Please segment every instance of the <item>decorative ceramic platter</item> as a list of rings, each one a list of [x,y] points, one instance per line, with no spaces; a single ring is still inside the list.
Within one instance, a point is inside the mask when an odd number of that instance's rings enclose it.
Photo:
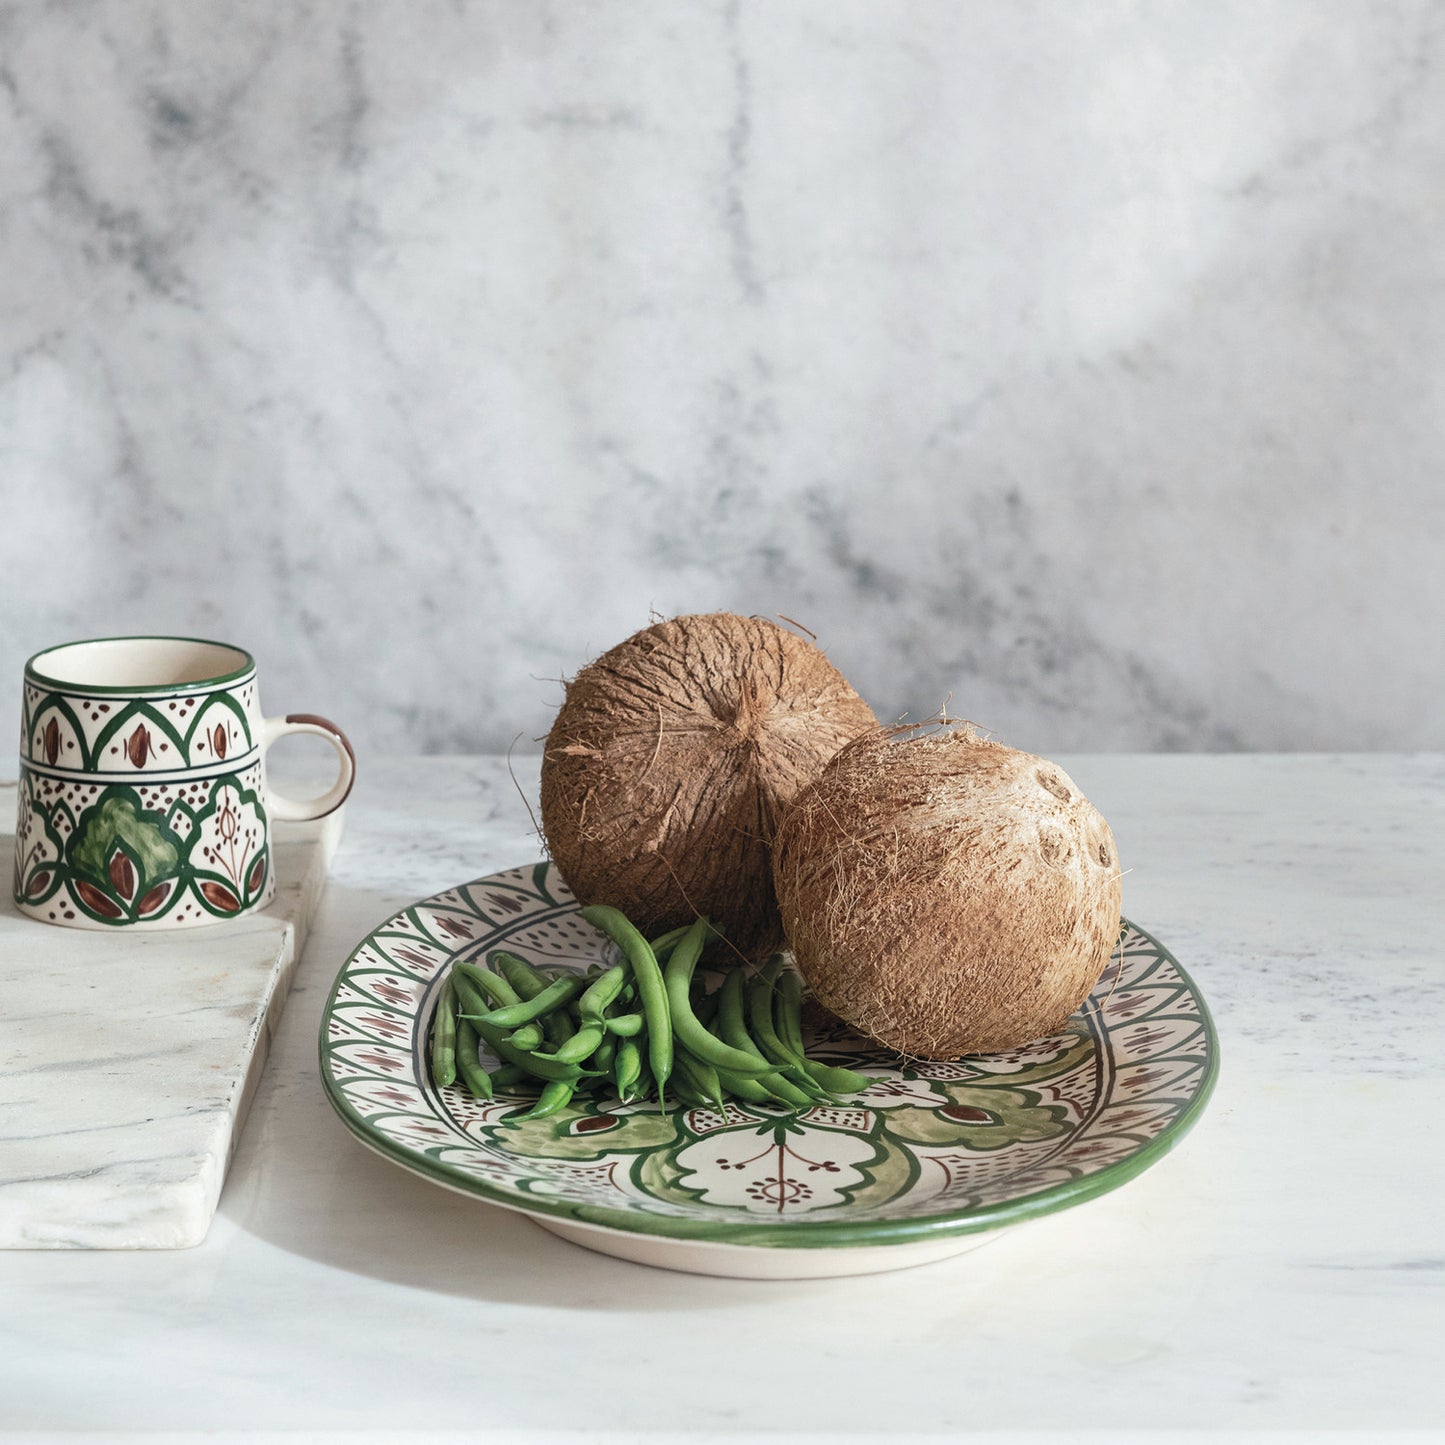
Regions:
[[[346,1126],[371,1148],[430,1180],[528,1214],[540,1225],[590,1248],[645,1263],[726,1276],[788,1278],[864,1273],[920,1263],[968,1249],[1003,1227],[1083,1201],[1127,1182],[1175,1145],[1205,1106],[1217,1072],[1217,1040],[1204,1000],[1169,951],[1131,923],[1095,992],[1060,1034],[1015,1050],[945,1063],[903,1062],[835,1023],[805,1031],[809,1055],[872,1075],[876,1083],[840,1107],[816,1107],[798,1114],[730,1102],[725,1112],[584,1099],[549,1119],[512,1123],[534,1100],[520,1095],[475,1101],[460,1084],[439,1091],[428,1077],[426,1039],[447,969],[456,958],[483,963],[494,949],[513,951],[539,967],[581,969],[611,953],[612,944],[587,924],[553,866],[540,862],[477,880],[404,908],[359,944],[338,975],[320,1027],[321,1078]]]

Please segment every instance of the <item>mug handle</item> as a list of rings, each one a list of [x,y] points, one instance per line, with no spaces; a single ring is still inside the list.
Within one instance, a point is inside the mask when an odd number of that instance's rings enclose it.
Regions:
[[[268,790],[267,805],[271,817],[278,820],[307,821],[322,818],[341,806],[351,791],[355,773],[355,756],[351,744],[341,729],[325,718],[309,714],[289,714],[283,717],[262,719],[261,742],[263,752],[283,735],[306,734],[322,737],[332,745],[338,756],[339,770],[336,782],[328,791],[313,799],[295,800]]]

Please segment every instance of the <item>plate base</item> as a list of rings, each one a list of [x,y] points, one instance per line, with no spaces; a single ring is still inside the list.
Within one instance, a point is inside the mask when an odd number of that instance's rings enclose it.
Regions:
[[[545,1230],[582,1247],[628,1261],[679,1271],[725,1278],[787,1280],[840,1277],[877,1273],[923,1265],[976,1249],[1007,1232],[1003,1229],[904,1244],[839,1248],[780,1248],[724,1245],[625,1233],[564,1222],[555,1218],[529,1215],[533,1222]]]

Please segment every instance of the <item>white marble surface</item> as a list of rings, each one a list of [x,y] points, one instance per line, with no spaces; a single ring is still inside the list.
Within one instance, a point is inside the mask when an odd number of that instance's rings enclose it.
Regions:
[[[1445,757],[1068,756],[1058,759],[1111,820],[1126,869],[1126,909],[1174,949],[1210,1001],[1222,1039],[1222,1077],[1207,1113],[1175,1153],[1116,1193],[1013,1230],[977,1252],[917,1270],[846,1280],[774,1284],[699,1278],[628,1265],[566,1245],[517,1216],[430,1185],[362,1149],[333,1115],[317,1081],[316,1026],[334,973],[357,939],[402,903],[537,854],[525,809],[500,760],[396,760],[363,770],[327,892],[209,1238],[191,1252],[0,1255],[0,1422],[12,1432],[303,1432],[293,1439],[474,1438],[539,1445],[646,1440],[915,1441],[1114,1442],[1444,1438],[1445,1166],[1435,1142],[1445,1054]],[[518,780],[532,794],[536,772],[523,761]]]
[[[171,933],[115,930],[103,933],[51,926],[18,914],[6,888],[0,900],[0,1201],[0,1249],[172,1249],[193,1246],[205,1238],[316,908],[342,827],[340,811],[315,824],[275,824],[276,899],[264,912],[223,924]],[[14,786],[0,785],[0,879],[11,877]]]
[[[1227,0],[1194,6],[991,0],[620,0],[326,0],[239,8],[216,0],[37,0],[0,6],[0,721],[28,651],[73,635],[159,630],[236,638],[258,653],[270,706],[335,715],[363,753],[496,749],[544,731],[561,676],[661,612],[722,608],[798,617],[884,717],[951,706],[1030,750],[1445,746],[1445,490],[1439,485],[1445,364],[1445,36],[1432,0]]]

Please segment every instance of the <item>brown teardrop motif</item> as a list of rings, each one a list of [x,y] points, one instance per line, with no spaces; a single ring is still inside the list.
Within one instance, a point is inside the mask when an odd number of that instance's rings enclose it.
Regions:
[[[224,726],[218,723],[212,731],[212,744],[217,758],[224,759],[227,753],[227,734]]]
[[[135,870],[131,860],[124,852],[117,850],[112,856],[109,865],[108,872],[113,892],[128,901],[134,897],[137,881]]]
[[[126,745],[126,752],[132,765],[138,768],[143,767],[151,751],[151,743],[148,731],[143,725],[138,727],[130,737]]]
[[[209,880],[199,883],[200,891],[208,902],[215,908],[226,913],[233,913],[239,911],[241,904],[232,891],[220,883]]]
[[[60,748],[60,732],[56,718],[52,716],[47,723],[42,735],[42,741],[47,762],[52,766],[56,763]]]
[[[264,854],[258,857],[251,870],[247,885],[247,892],[254,897],[259,891],[264,881],[266,874],[266,859]]]
[[[168,880],[157,885],[147,892],[141,900],[137,908],[137,915],[143,917],[155,912],[162,905],[169,894],[173,883]]]
[[[105,896],[97,889],[85,881],[77,880],[74,884],[76,892],[84,905],[93,912],[103,917],[115,919],[122,917],[122,909],[113,901]]]
[[[45,891],[51,876],[49,870],[43,870],[32,877],[27,892],[27,898],[34,899],[38,897]]]
[[[997,1122],[993,1115],[983,1109],[964,1104],[952,1104],[937,1110],[939,1116],[958,1122],[981,1124],[989,1124]]]
[[[574,1133],[581,1134],[602,1132],[618,1126],[619,1120],[616,1116],[604,1114],[586,1116],[577,1120],[574,1126]]]

